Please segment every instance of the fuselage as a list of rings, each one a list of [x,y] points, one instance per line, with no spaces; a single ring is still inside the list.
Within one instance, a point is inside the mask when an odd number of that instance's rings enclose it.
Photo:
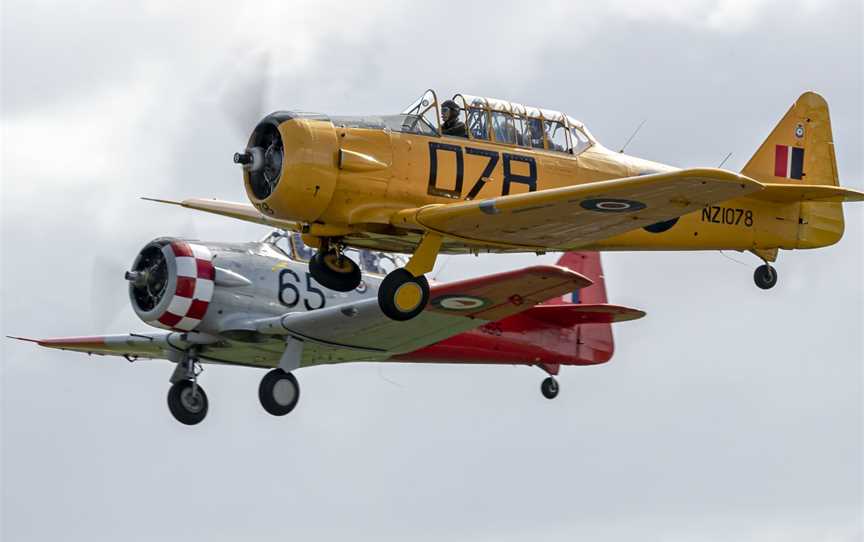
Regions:
[[[206,253],[214,269],[214,286],[200,321],[190,331],[221,337],[233,346],[227,349],[202,350],[202,360],[273,368],[278,363],[285,346],[284,340],[259,334],[255,330],[255,321],[288,313],[308,311],[374,297],[385,274],[365,271],[359,288],[349,292],[335,292],[318,285],[309,273],[308,263],[299,257],[293,244],[283,248],[272,242],[233,243],[167,239],[159,239],[148,245],[183,246],[198,254]],[[594,364],[609,361],[613,352],[611,329],[608,324],[591,324],[563,327],[532,319],[524,314],[519,314],[455,336],[417,351],[398,356],[401,361],[527,364]],[[171,327],[145,319],[136,303],[134,284],[130,288],[133,306],[146,322],[159,327]],[[372,266],[381,266],[369,260],[380,256],[363,253],[358,259]],[[168,276],[166,289],[172,293],[179,278]],[[167,267],[169,275],[183,266],[172,262]],[[310,364],[329,363],[322,360]]]
[[[584,148],[565,151],[534,148],[488,140],[444,136],[393,129],[385,118],[343,118],[280,113],[265,118],[280,135],[285,147],[280,181],[266,190],[257,189],[249,173],[245,173],[247,192],[253,204],[266,215],[307,223],[309,234],[306,238],[313,245],[318,237],[340,237],[347,245],[397,252],[411,252],[420,234],[396,229],[390,224],[394,213],[411,208],[534,191],[670,171],[675,167],[611,151],[592,139]],[[843,234],[843,217],[839,203],[772,202],[753,198],[739,198],[664,222],[588,245],[540,247],[551,250],[708,250],[713,249],[756,250],[812,248],[834,244]],[[476,246],[466,240],[444,239],[442,253],[481,251],[525,252],[525,246]]]

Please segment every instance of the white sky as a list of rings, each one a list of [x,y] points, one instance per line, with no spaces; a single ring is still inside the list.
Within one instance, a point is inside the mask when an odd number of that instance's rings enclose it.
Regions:
[[[301,405],[287,418],[270,418],[257,403],[258,370],[209,366],[202,378],[212,405],[207,421],[192,430],[174,422],[164,405],[171,366],[47,351],[2,339],[1,540],[363,540],[854,541],[863,539],[862,360],[864,356],[864,206],[847,206],[847,236],[834,248],[781,254],[779,286],[764,293],[751,284],[756,257],[734,253],[619,253],[604,255],[610,301],[645,309],[648,317],[616,328],[616,356],[604,367],[562,369],[560,398],[549,403],[538,392],[543,373],[533,368],[355,364],[301,370]],[[428,88],[498,97],[563,111],[581,119],[610,149],[619,147],[642,119],[648,121],[627,152],[679,166],[716,165],[731,151],[726,167],[739,170],[796,97],[805,90],[818,90],[830,103],[841,183],[864,191],[864,53],[861,2],[720,1],[479,3],[197,2],[66,2],[5,0],[0,7],[2,23],[2,333],[43,337],[143,330],[127,303],[122,272],[145,242],[161,234],[239,241],[262,237],[266,229],[141,202],[137,196],[210,197],[246,201],[232,155],[247,140],[235,121],[247,118],[261,53],[268,53],[273,84],[264,107],[346,114],[396,112]],[[533,263],[535,256],[448,257],[439,278],[452,279]]]

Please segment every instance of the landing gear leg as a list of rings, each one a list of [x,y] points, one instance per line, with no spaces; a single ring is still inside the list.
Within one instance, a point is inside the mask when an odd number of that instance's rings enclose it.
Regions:
[[[757,267],[754,273],[754,282],[760,289],[767,290],[772,288],[776,285],[778,278],[778,274],[775,268],[770,265],[766,260],[763,265]]]
[[[342,292],[348,292],[358,287],[362,279],[361,271],[357,263],[344,255],[341,245],[332,243],[326,241],[311,259],[309,263],[309,271],[313,278],[319,283],[329,289]]]
[[[424,274],[432,270],[443,240],[441,235],[433,233],[426,233],[406,266],[395,270],[388,274],[381,283],[378,292],[379,306],[384,314],[393,320],[400,321],[410,320],[422,312],[429,300],[430,289]]]
[[[195,425],[203,421],[207,414],[209,406],[207,396],[203,388],[197,382],[197,378],[203,370],[193,352],[184,354],[183,358],[179,361],[171,379],[172,385],[169,390],[167,398],[168,406],[171,413],[179,422],[188,425]]]

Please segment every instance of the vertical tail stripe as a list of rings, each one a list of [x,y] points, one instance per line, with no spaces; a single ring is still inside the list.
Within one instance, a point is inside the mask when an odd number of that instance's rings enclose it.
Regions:
[[[779,177],[787,177],[788,167],[788,153],[789,147],[785,145],[776,145],[775,150],[775,165],[774,176]]]
[[[790,158],[789,177],[793,179],[803,179],[803,169],[804,149],[802,148],[792,147],[790,154]]]

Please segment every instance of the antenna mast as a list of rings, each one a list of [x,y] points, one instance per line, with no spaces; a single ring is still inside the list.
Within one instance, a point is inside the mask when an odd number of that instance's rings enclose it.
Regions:
[[[648,119],[644,119],[638,126],[630,137],[627,139],[625,143],[618,152],[623,153],[626,148],[635,137],[641,129],[647,120]]]

